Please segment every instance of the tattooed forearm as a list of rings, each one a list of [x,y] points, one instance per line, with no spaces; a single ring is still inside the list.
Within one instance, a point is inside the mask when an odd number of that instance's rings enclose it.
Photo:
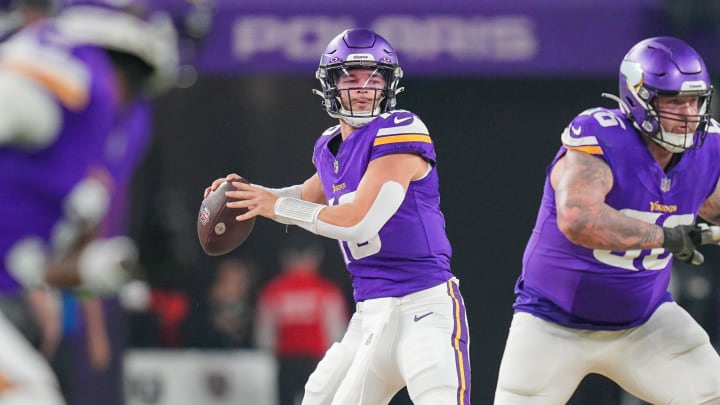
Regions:
[[[563,175],[556,188],[556,200],[558,212],[558,225],[564,234],[572,241],[585,247],[610,250],[644,249],[660,247],[662,243],[662,230],[659,226],[636,219],[623,214],[605,203],[605,198],[613,183],[612,173],[607,165],[601,160],[586,154],[578,154],[568,159]]]

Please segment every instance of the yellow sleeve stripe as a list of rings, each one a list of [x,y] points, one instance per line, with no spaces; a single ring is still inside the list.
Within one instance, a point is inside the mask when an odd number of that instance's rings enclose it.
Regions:
[[[84,86],[67,80],[63,80],[63,77],[45,69],[40,69],[30,64],[17,61],[8,61],[5,65],[7,69],[17,74],[28,78],[38,83],[58,98],[60,102],[72,110],[78,110],[84,107],[88,102],[89,95]]]
[[[373,146],[383,145],[392,143],[409,142],[417,142],[432,143],[430,136],[426,135],[414,134],[407,134],[405,135],[399,135],[379,137],[375,139]]]
[[[586,146],[570,147],[566,146],[566,149],[576,151],[583,152],[594,155],[602,155],[604,154],[601,147],[599,146]]]

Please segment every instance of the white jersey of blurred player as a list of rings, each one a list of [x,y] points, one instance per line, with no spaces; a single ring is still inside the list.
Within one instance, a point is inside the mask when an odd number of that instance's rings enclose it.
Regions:
[[[129,101],[123,95],[136,93],[124,87],[146,82],[149,86],[161,80],[160,63],[173,70],[176,51],[175,34],[170,23],[151,22],[105,5],[70,6],[59,15],[24,28],[0,46],[0,194],[14,198],[0,198],[0,263],[0,295],[11,298],[22,295],[25,288],[36,286],[45,280],[49,262],[78,254],[71,266],[79,275],[82,286],[95,291],[114,288],[122,277],[122,263],[136,254],[132,245],[122,238],[94,240],[81,251],[73,250],[81,236],[101,220],[106,211],[109,189],[91,173],[104,170],[106,163],[102,158],[108,138]],[[58,405],[64,403],[54,376],[45,360],[4,316],[0,316],[0,402],[4,405]],[[148,65],[146,70],[131,79],[123,64]],[[127,84],[119,76],[119,71],[127,72]],[[143,52],[141,48],[148,46],[154,53]],[[128,36],[142,41],[127,41]]]

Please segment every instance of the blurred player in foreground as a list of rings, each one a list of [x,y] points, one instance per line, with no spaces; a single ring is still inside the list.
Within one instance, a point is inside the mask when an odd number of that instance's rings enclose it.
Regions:
[[[441,212],[435,150],[427,128],[413,112],[395,109],[398,84],[402,74],[395,51],[385,39],[369,29],[349,29],[335,37],[323,52],[316,76],[321,81],[323,104],[330,116],[339,119],[339,124],[324,131],[316,143],[312,158],[317,172],[302,184],[278,189],[235,183],[240,190],[225,194],[244,201],[228,203],[228,207],[248,207],[251,211],[237,218],[241,221],[259,215],[286,224],[297,225],[313,233],[338,240],[352,279],[357,309],[341,342],[333,344],[306,384],[303,404],[386,404],[405,385],[415,405],[470,404],[470,368],[468,356],[468,333],[464,303],[450,268],[451,246],[446,236],[444,218]],[[219,179],[204,191],[206,195],[226,179]]]
[[[137,255],[134,244],[125,237],[95,238],[97,227],[106,215],[113,187],[113,179],[104,156],[111,132],[140,95],[157,94],[173,82],[177,64],[176,35],[169,20],[161,13],[151,13],[136,2],[126,2],[131,8],[125,9],[99,2],[73,1],[59,15],[23,29],[0,47],[0,193],[6,196],[0,205],[0,258],[0,293],[7,297],[20,296],[25,289],[45,284],[62,287],[80,287],[98,293],[114,292],[124,280]],[[4,318],[0,317],[0,383],[0,401],[4,404],[62,404],[56,382],[47,364]]]
[[[591,373],[604,375],[638,398],[657,404],[720,404],[720,360],[705,331],[667,292],[673,258],[699,264],[704,259],[696,249],[702,244],[714,243],[707,225],[695,225],[697,215],[713,223],[720,223],[720,159],[720,126],[709,116],[711,81],[703,60],[687,43],[671,37],[657,37],[638,42],[627,54],[620,65],[619,97],[608,96],[619,103],[619,109],[594,108],[577,115],[562,133],[562,145],[549,167],[537,221],[523,258],[523,270],[516,285],[515,311],[499,373],[494,404],[565,404],[585,376]]]
[[[0,0],[0,42],[4,41],[24,27],[45,19],[56,12],[57,5],[57,1],[53,0]]]

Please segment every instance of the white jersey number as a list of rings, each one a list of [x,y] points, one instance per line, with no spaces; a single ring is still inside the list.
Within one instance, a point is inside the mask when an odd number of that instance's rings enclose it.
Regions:
[[[660,257],[668,252],[663,248],[654,248],[649,251],[637,249],[621,252],[597,249],[593,250],[594,258],[605,264],[624,269],[633,271],[648,270],[660,270],[666,267],[671,258],[669,254],[665,257]],[[653,213],[628,209],[622,209],[621,213],[630,217],[652,223],[656,222],[661,213]],[[661,225],[671,227],[681,225],[692,224],[695,217],[691,214],[685,214],[683,215],[676,215],[667,217]]]

